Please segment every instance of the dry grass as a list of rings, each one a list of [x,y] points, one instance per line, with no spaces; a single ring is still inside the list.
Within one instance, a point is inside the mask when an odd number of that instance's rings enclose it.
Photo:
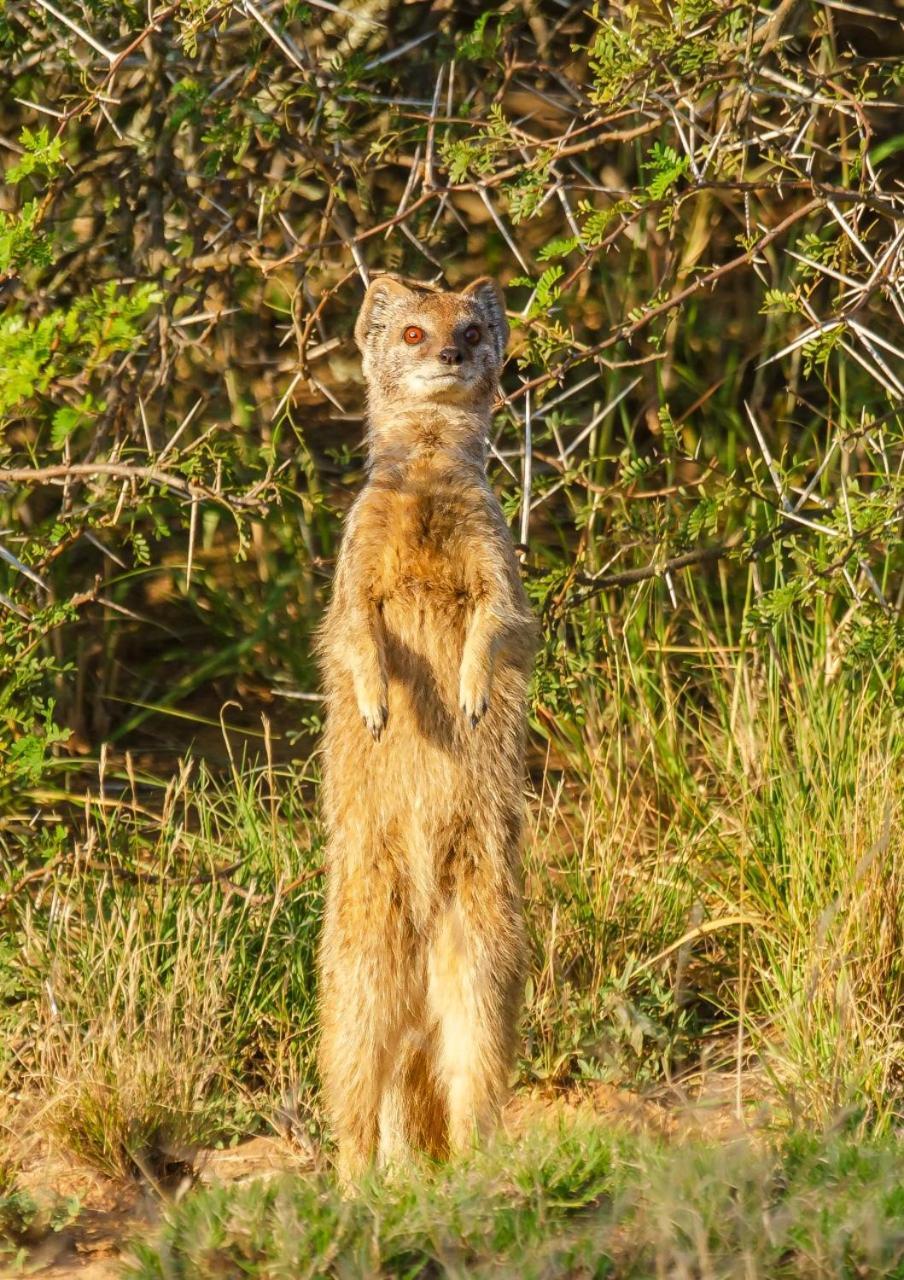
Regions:
[[[596,735],[564,771],[546,763],[530,800],[532,827],[526,862],[526,895],[533,954],[524,1019],[520,1081],[556,1089],[600,1081],[643,1094],[705,1091],[710,1079],[734,1076],[737,1112],[767,1104],[776,1124],[825,1126],[844,1117],[876,1133],[900,1123],[904,907],[900,711],[881,693],[803,671],[790,698],[751,648],[708,683],[707,699],[663,685],[657,658],[616,675],[603,701],[597,674],[579,690],[584,716],[596,722]],[[114,1175],[158,1174],[214,1139],[282,1122],[283,1116],[319,1136],[313,1063],[314,1025],[313,949],[320,912],[319,833],[304,781],[311,767],[281,768],[236,767],[225,786],[185,768],[154,815],[148,805],[88,806],[86,832],[73,860],[50,865],[45,879],[13,902],[17,948],[4,961],[4,980],[17,997],[4,1022],[6,1083],[54,1138],[79,1158]]]

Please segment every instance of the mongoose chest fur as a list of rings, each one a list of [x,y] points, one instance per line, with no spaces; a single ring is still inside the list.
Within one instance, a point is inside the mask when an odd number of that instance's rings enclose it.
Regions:
[[[320,953],[321,1076],[337,1142],[340,1176],[354,1181],[375,1157],[389,1165],[418,1150],[437,1156],[462,1147],[491,1126],[504,1098],[511,1064],[523,966],[520,878],[526,689],[536,637],[508,527],[485,475],[485,446],[508,331],[501,291],[494,281],[481,279],[459,294],[413,290],[386,276],[371,283],[356,328],[369,390],[368,479],[347,518],[330,602],[318,641],[328,711],[323,753],[323,805],[327,831],[327,895]]]

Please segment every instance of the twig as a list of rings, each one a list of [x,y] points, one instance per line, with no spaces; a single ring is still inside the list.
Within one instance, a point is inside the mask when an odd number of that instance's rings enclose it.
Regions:
[[[568,604],[578,604],[598,593],[613,588],[634,585],[641,582],[671,574],[694,565],[714,562],[727,557],[741,544],[743,538],[739,535],[723,543],[686,552],[661,562],[653,562],[645,566],[595,577],[576,573],[571,576],[573,581],[586,587],[585,591],[576,593],[568,599]]]
[[[48,0],[34,0],[38,5],[61,22],[106,59],[111,66],[117,61],[117,55],[108,49],[91,35],[80,27],[71,19],[61,12]]]
[[[762,917],[738,914],[705,921],[687,932],[654,956],[646,960],[631,971],[631,978],[635,977],[655,966],[679,949],[698,939],[727,928],[734,928],[746,925],[762,928],[765,922]]]
[[[529,524],[531,505],[531,492],[533,467],[531,405],[531,398],[529,392],[525,398],[524,431],[522,477],[522,501],[519,542],[524,549],[528,548]]]
[[[239,495],[227,498],[202,485],[188,481],[174,474],[152,467],[97,462],[61,464],[38,468],[0,468],[0,483],[33,484],[44,484],[59,480],[65,481],[77,477],[108,476],[130,480],[143,480],[150,483],[169,488],[194,500],[201,499],[214,502],[228,509],[235,507],[262,510],[265,504]]]
[[[298,54],[292,42],[284,35],[278,32],[251,0],[241,0],[242,6],[245,10],[262,28],[284,54],[302,73],[307,74],[307,69]]]

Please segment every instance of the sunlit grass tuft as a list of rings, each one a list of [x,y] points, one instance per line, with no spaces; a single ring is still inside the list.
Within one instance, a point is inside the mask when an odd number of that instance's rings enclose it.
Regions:
[[[295,774],[277,797],[274,771],[250,769],[221,786],[183,770],[181,784],[166,791],[160,813],[150,818],[147,805],[127,804],[99,812],[74,860],[19,919],[21,950],[15,972],[23,993],[15,1018],[29,1033],[9,1071],[55,1141],[106,1174],[155,1176],[175,1163],[190,1162],[194,1149],[220,1136],[247,1131],[287,1099],[310,1090],[310,1051],[314,1022],[314,941],[320,909],[317,830],[298,801]]]
[[[586,620],[599,645],[599,658],[574,689],[574,718],[583,724],[583,737],[564,774],[546,773],[534,802],[535,827],[527,861],[529,914],[535,956],[527,1031],[533,1071],[545,1079],[599,1078],[635,1088],[680,1078],[704,1084],[708,1068],[736,1072],[738,1108],[751,1067],[770,1080],[769,1101],[785,1118],[823,1124],[844,1113],[879,1127],[901,1119],[904,1016],[904,719],[887,680],[870,681],[828,665],[832,634],[788,625],[770,650],[758,637],[715,626],[702,607],[682,622],[682,633],[701,637],[676,672],[668,608],[651,602],[636,627],[610,634],[602,621]]]

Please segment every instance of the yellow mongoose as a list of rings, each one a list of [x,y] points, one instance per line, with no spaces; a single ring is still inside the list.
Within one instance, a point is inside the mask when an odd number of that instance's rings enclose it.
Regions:
[[[522,985],[523,953],[520,878],[526,687],[535,647],[535,627],[521,583],[512,539],[485,474],[485,448],[508,331],[501,288],[485,277],[458,294],[411,290],[388,276],[370,284],[355,330],[369,390],[369,476],[346,521],[331,599],[318,641],[327,703],[323,798],[328,837],[326,910],[320,950],[321,1074],[344,1182],[358,1178],[374,1157],[389,1165],[415,1149],[437,1156],[462,1148],[492,1124],[506,1092]]]

